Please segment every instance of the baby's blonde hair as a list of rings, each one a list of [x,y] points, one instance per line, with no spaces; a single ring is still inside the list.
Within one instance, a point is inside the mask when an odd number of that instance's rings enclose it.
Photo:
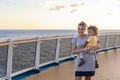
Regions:
[[[87,30],[91,30],[96,33],[95,34],[97,37],[98,35],[98,28],[95,26],[91,25],[87,28]]]

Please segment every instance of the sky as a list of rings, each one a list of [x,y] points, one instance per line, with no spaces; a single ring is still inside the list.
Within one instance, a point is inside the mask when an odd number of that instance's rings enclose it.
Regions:
[[[77,24],[82,21],[84,21],[89,25],[95,25],[100,29],[112,29],[110,30],[116,29],[120,29],[120,0],[0,0],[0,28],[1,30],[5,29],[9,30],[10,29],[29,29],[33,30],[33,29],[37,30],[48,29],[58,29],[73,30],[77,29]]]

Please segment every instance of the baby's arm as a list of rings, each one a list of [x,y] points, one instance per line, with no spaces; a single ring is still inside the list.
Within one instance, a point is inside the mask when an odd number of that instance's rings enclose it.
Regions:
[[[89,37],[85,43],[84,42],[83,48],[87,47],[88,43],[90,42],[92,38],[89,36]]]
[[[97,45],[95,46],[89,46],[88,50],[89,49],[92,50],[96,50],[100,49],[100,45],[99,41],[97,41]]]

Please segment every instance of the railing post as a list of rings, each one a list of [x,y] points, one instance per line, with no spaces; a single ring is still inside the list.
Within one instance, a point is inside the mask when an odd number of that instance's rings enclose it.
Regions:
[[[35,70],[34,68],[35,73],[39,73],[40,71],[39,67],[40,61],[40,38],[37,38],[36,53],[35,62]]]
[[[109,33],[108,31],[107,36],[105,46],[106,50],[108,46],[108,43]]]
[[[35,64],[35,69],[38,70],[39,70],[40,57],[40,42],[38,37],[37,40],[37,46],[36,44],[37,48],[36,46],[36,51]]]
[[[71,44],[71,55],[72,59],[74,56],[72,52],[72,42]]]
[[[56,52],[55,61],[57,63],[59,63],[59,57],[60,45],[60,37],[58,37],[57,42]]]
[[[118,35],[118,31],[116,34],[115,40],[114,47],[117,47]]]
[[[71,57],[74,58],[75,57],[72,52],[72,42],[71,44]]]
[[[74,58],[75,57],[71,51],[71,58]]]
[[[13,52],[13,44],[11,44],[12,42],[11,38],[9,41],[10,44],[8,46],[8,52],[7,65],[7,80],[11,80],[12,76],[11,77],[12,71],[12,64]]]

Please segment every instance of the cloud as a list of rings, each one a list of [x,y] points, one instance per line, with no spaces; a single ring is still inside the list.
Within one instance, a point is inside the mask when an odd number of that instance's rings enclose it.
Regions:
[[[66,6],[64,5],[59,5],[57,6],[51,7],[47,10],[53,11],[56,10],[60,10],[66,8]]]
[[[53,11],[54,11],[57,10],[55,11],[60,10],[66,8],[68,8],[67,5],[61,4],[63,5],[58,5],[49,7],[48,10]],[[87,4],[85,3],[81,3],[79,4],[70,4],[69,7],[75,7],[73,8],[83,6]],[[74,9],[69,12],[72,13],[78,11],[78,9]]]
[[[118,2],[120,2],[120,0],[115,0]]]
[[[74,9],[70,11],[70,13],[74,13],[74,12],[78,11],[78,9]]]
[[[47,2],[43,3],[43,7],[51,11],[56,11],[66,8],[66,6],[62,0],[48,0],[50,1],[45,1]]]
[[[109,15],[114,15],[113,11],[110,11],[106,14]]]
[[[118,5],[119,7],[120,5],[120,0],[116,0],[116,1]]]
[[[76,7],[85,6],[86,4],[87,3],[83,2],[79,4],[71,4],[70,7]]]
[[[86,4],[86,2],[76,3],[72,4],[74,3],[66,4],[68,3],[64,3],[66,2],[62,0],[47,0],[49,1],[45,1],[43,4],[44,8],[48,9],[50,11],[57,11],[67,8],[76,8],[82,6],[85,6]],[[76,9],[75,10],[71,10],[71,13],[76,12],[74,11],[78,11]]]

